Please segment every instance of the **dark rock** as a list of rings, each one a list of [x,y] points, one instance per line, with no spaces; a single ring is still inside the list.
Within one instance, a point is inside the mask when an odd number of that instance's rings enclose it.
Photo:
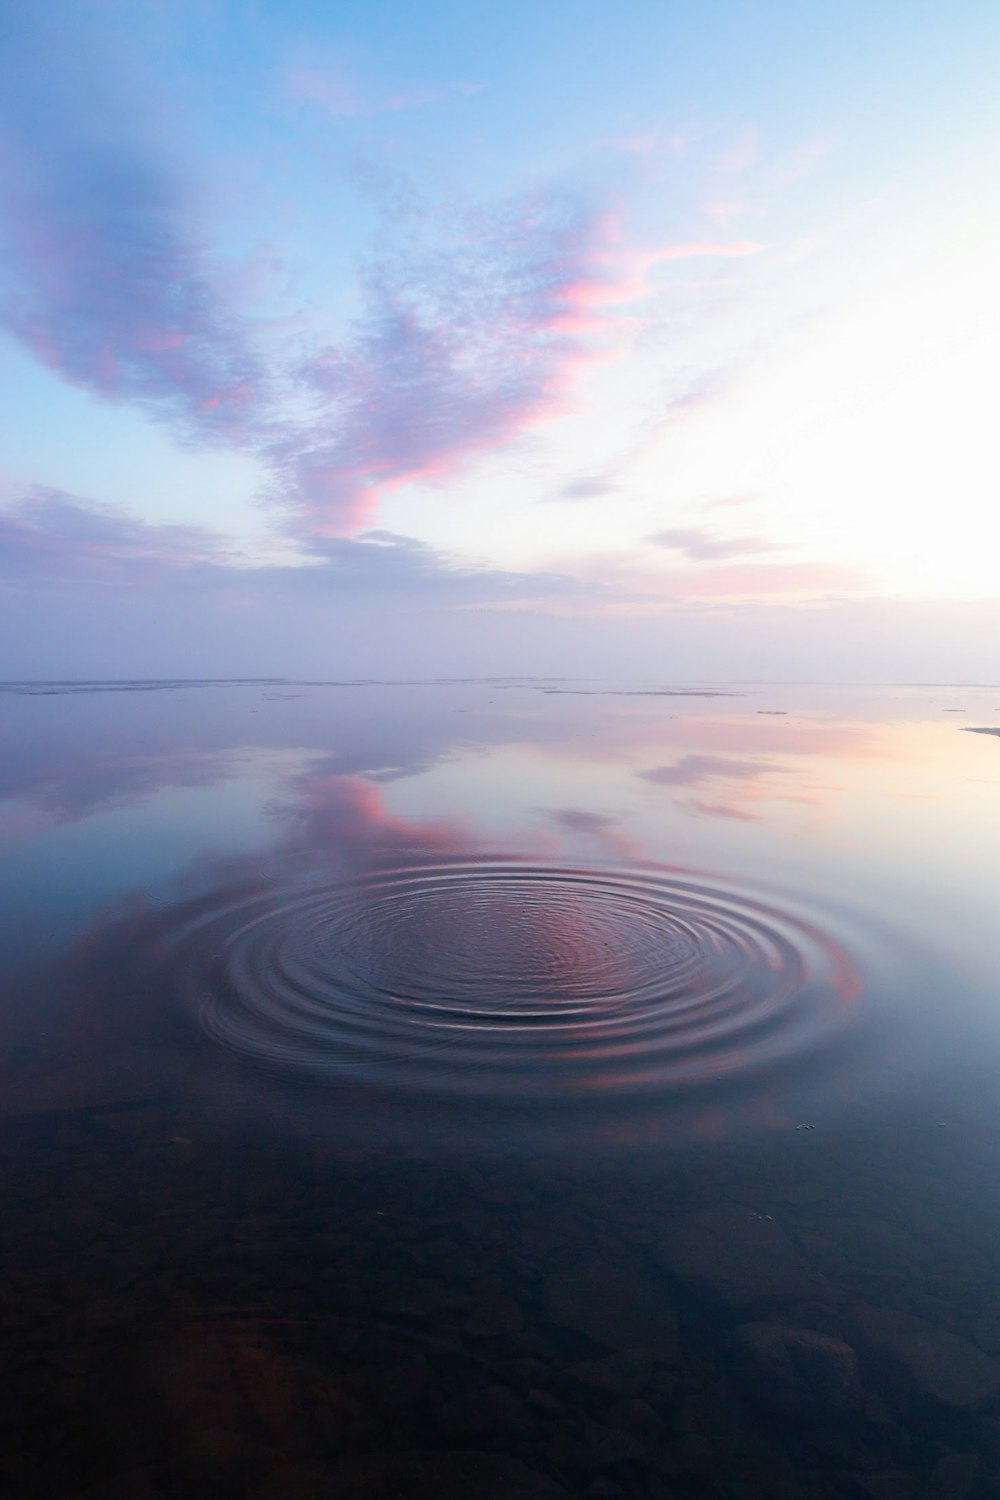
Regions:
[[[648,1399],[661,1410],[674,1407],[677,1401],[680,1384],[680,1376],[679,1371],[660,1369],[655,1372],[649,1387],[645,1393]]]
[[[862,1409],[863,1397],[854,1349],[840,1340],[810,1330],[762,1322],[744,1324],[735,1331],[740,1353],[740,1371],[750,1397],[776,1412],[806,1420],[820,1420],[844,1418]]]
[[[492,1385],[484,1389],[468,1392],[455,1397],[440,1408],[439,1418],[444,1429],[458,1439],[496,1439],[525,1432],[532,1426],[532,1419],[522,1400],[504,1386]]]
[[[375,1389],[378,1401],[385,1407],[394,1408],[404,1406],[417,1398],[427,1385],[429,1370],[425,1357],[418,1352],[406,1356],[380,1374],[375,1383]]]
[[[511,1264],[514,1271],[521,1279],[532,1283],[537,1282],[543,1273],[536,1260],[529,1257],[516,1255],[512,1259]]]
[[[674,1455],[682,1472],[694,1475],[699,1478],[705,1478],[711,1475],[715,1468],[715,1453],[713,1445],[702,1433],[688,1432],[678,1438],[673,1445]]]
[[[552,1368],[548,1363],[542,1360],[530,1357],[525,1357],[514,1361],[508,1367],[512,1378],[523,1387],[543,1388],[550,1383],[552,1376]]]
[[[955,1410],[974,1410],[989,1406],[1000,1399],[1000,1365],[970,1341],[907,1313],[883,1308],[863,1307],[855,1310],[855,1318],[862,1341],[873,1362],[882,1368],[899,1393],[909,1399]]]
[[[576,1380],[594,1389],[614,1395],[625,1397],[636,1396],[645,1389],[651,1378],[653,1366],[651,1358],[644,1350],[624,1350],[604,1357],[582,1361],[571,1366],[569,1372]]]
[[[550,1452],[551,1459],[557,1466],[585,1474],[604,1467],[627,1463],[645,1462],[649,1456],[641,1442],[630,1433],[595,1421],[576,1421],[559,1423],[555,1426]]]
[[[965,1500],[986,1475],[986,1467],[983,1460],[978,1454],[969,1452],[953,1452],[945,1455],[936,1463],[919,1491],[919,1500]]]
[[[546,1278],[544,1314],[547,1321],[569,1328],[613,1349],[645,1348],[665,1362],[673,1362],[678,1356],[678,1331],[672,1304],[658,1286],[644,1276],[595,1262],[557,1268]]]
[[[662,1422],[657,1414],[647,1402],[636,1399],[618,1400],[607,1412],[607,1421],[615,1430],[629,1434],[647,1447],[658,1446],[663,1442],[665,1436]]]
[[[368,1455],[335,1463],[327,1470],[327,1487],[323,1492],[323,1500],[438,1500],[515,1500],[570,1500],[566,1490],[548,1477],[505,1455],[483,1452]]]
[[[789,1303],[814,1297],[821,1283],[810,1271],[793,1242],[775,1222],[734,1204],[694,1212],[677,1220],[664,1231],[659,1244],[659,1258],[666,1268],[699,1295],[726,1308],[741,1309],[760,1305]]]
[[[814,1230],[807,1248],[812,1262],[833,1280],[857,1284],[859,1279],[877,1284],[884,1278],[889,1285],[902,1275],[913,1285],[925,1284],[928,1265],[933,1261],[932,1253],[927,1244],[899,1223],[875,1218],[865,1209],[852,1212],[841,1208],[830,1212]]]
[[[541,1230],[525,1227],[520,1231],[520,1242],[523,1248],[529,1255],[538,1256],[544,1256],[549,1254],[560,1246],[562,1241],[560,1236],[550,1230]]]
[[[885,1470],[877,1472],[856,1474],[852,1476],[859,1495],[866,1500],[912,1500],[916,1493],[916,1478],[908,1472],[895,1470]]]
[[[493,1337],[514,1335],[524,1328],[524,1319],[520,1306],[513,1298],[501,1294],[493,1297],[477,1306],[464,1323],[465,1332],[472,1337]]]
[[[1000,1305],[993,1304],[982,1312],[970,1330],[973,1340],[989,1354],[1000,1354]]]
[[[566,1406],[564,1402],[547,1391],[531,1387],[526,1393],[525,1398],[529,1406],[534,1410],[548,1417],[561,1417],[566,1414]]]
[[[523,1358],[531,1358],[550,1365],[557,1356],[558,1350],[549,1329],[544,1333],[538,1328],[529,1328],[517,1337],[517,1346]]]

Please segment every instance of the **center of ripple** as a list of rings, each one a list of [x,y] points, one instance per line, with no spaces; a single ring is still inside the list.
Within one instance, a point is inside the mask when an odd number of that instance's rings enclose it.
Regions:
[[[384,994],[415,1004],[490,1016],[529,1014],[559,1022],[575,1007],[625,1004],[643,977],[644,964],[655,956],[665,983],[671,971],[677,978],[696,952],[696,938],[678,922],[661,917],[656,933],[650,931],[641,905],[598,886],[510,876],[500,879],[429,881],[374,901],[342,926],[330,929],[323,957],[334,969],[343,963]]]
[[[835,941],[802,917],[724,885],[668,871],[581,870],[526,864],[457,862],[449,865],[396,870],[293,892],[243,898],[201,911],[175,935],[178,988],[204,1031],[218,1042],[262,1065],[332,1079],[344,1073],[417,1089],[545,1095],[688,1084],[753,1067],[816,1045],[842,1023],[859,986],[852,965]]]

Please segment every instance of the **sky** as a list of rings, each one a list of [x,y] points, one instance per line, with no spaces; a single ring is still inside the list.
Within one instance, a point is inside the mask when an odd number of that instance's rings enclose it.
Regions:
[[[1000,598],[995,352],[1000,343],[1000,116],[995,107],[1000,11],[989,3],[606,0],[339,0],[51,0],[39,7],[0,1],[0,668],[8,678],[538,673],[654,679],[999,680]]]

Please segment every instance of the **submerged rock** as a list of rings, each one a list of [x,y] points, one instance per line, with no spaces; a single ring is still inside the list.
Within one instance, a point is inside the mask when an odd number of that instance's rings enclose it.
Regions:
[[[512,1297],[502,1294],[498,1294],[480,1303],[465,1321],[464,1327],[467,1334],[473,1337],[490,1337],[514,1335],[524,1328],[524,1317],[519,1305]]]
[[[658,1246],[661,1263],[675,1276],[707,1300],[734,1309],[807,1300],[814,1296],[822,1284],[807,1266],[796,1246],[778,1224],[738,1205],[725,1205],[689,1213],[667,1227]]]
[[[918,1479],[910,1472],[899,1470],[885,1470],[874,1472],[859,1472],[852,1477],[859,1495],[871,1500],[914,1500]]]
[[[988,1354],[995,1355],[1000,1354],[1000,1304],[992,1304],[983,1311],[970,1330],[975,1343]]]
[[[323,1500],[414,1500],[511,1500],[569,1500],[566,1489],[515,1459],[500,1454],[470,1451],[459,1453],[395,1454],[369,1455],[336,1463],[329,1468]]]
[[[742,1325],[736,1330],[741,1375],[751,1397],[763,1405],[782,1414],[818,1421],[847,1417],[862,1408],[863,1396],[855,1351],[841,1340],[810,1330],[773,1323],[753,1322]]]
[[[570,1367],[569,1373],[579,1382],[593,1389],[617,1396],[629,1397],[636,1396],[646,1388],[652,1376],[653,1366],[650,1356],[642,1350],[625,1350],[600,1358],[581,1361]]]
[[[462,1440],[478,1439],[501,1440],[530,1430],[534,1420],[519,1396],[504,1386],[491,1385],[482,1389],[469,1391],[454,1397],[439,1409],[438,1415],[441,1424],[449,1435]]]
[[[553,1270],[546,1280],[544,1314],[547,1321],[569,1328],[613,1349],[647,1349],[663,1362],[673,1362],[678,1356],[678,1333],[673,1307],[662,1290],[645,1276],[595,1262],[585,1263]]]
[[[954,1451],[943,1455],[935,1464],[920,1491],[920,1500],[965,1500],[980,1484],[986,1475],[986,1465],[979,1453]]]
[[[958,1411],[979,1409],[1000,1401],[1000,1365],[970,1341],[908,1313],[883,1308],[861,1307],[854,1310],[857,1326],[867,1352],[904,1397]]]

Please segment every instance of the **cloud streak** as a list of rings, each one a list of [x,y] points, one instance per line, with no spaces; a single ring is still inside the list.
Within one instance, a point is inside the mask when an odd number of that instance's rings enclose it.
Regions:
[[[446,606],[471,606],[582,593],[590,587],[567,574],[551,572],[525,573],[464,564],[418,540],[386,531],[368,531],[359,537],[319,539],[309,563],[249,565],[229,551],[224,538],[204,527],[149,524],[130,514],[51,489],[36,489],[16,506],[0,514],[0,580],[17,586],[75,592],[97,585],[125,592],[169,594],[181,589],[255,600],[263,607],[283,596],[300,600],[369,596],[386,602],[421,598]]]
[[[647,272],[660,261],[699,255],[745,254],[759,246],[682,244],[636,254],[624,247],[619,219],[565,193],[512,202],[488,212],[468,210],[439,225],[436,242],[425,250],[386,256],[368,270],[365,309],[345,346],[330,345],[307,362],[300,373],[320,405],[313,424],[280,436],[269,452],[284,480],[284,499],[300,506],[306,531],[344,531],[369,523],[384,494],[413,481],[437,482],[449,478],[475,457],[495,449],[566,410],[578,380],[592,364],[608,356],[625,334],[608,311],[645,294]]]
[[[26,21],[10,55],[0,127],[5,158],[0,323],[56,376],[105,400],[133,404],[171,427],[183,441],[208,442],[255,454],[270,472],[269,496],[286,506],[290,529],[301,538],[349,534],[371,523],[383,498],[401,485],[449,480],[471,462],[567,410],[581,375],[626,343],[631,329],[614,311],[646,295],[651,270],[668,262],[749,255],[762,247],[751,240],[684,241],[638,250],[627,245],[620,214],[575,191],[533,193],[490,207],[431,208],[393,192],[380,206],[385,209],[381,240],[361,272],[361,313],[340,339],[313,328],[305,352],[264,351],[249,310],[229,301],[223,267],[199,228],[187,170],[172,163],[117,86],[93,67],[48,66],[46,36]],[[291,79],[296,93],[344,114],[370,107],[335,76],[306,67]],[[393,110],[420,101],[401,96],[384,104]]]
[[[672,550],[679,551],[693,561],[713,561],[735,556],[779,550],[780,544],[757,536],[727,537],[719,536],[704,528],[665,528],[646,537],[649,543]]]
[[[130,580],[135,586],[145,586],[151,580],[209,564],[223,569],[231,557],[224,538],[201,527],[151,524],[115,508],[99,505],[51,488],[37,487],[18,504],[0,514],[0,578],[17,583],[58,585]]]
[[[742,780],[751,779],[786,770],[781,765],[763,760],[738,758],[702,753],[684,755],[676,764],[656,767],[635,773],[642,779],[658,785],[678,786],[687,788],[700,786],[713,779]]]
[[[37,53],[37,44],[24,35],[9,50],[0,111],[0,148],[4,164],[0,237],[0,324],[56,376],[103,399],[133,403],[175,427],[185,437],[238,443],[257,423],[266,377],[237,316],[226,309],[220,279],[189,220],[190,205],[176,175],[145,141],[132,112],[105,79],[74,74]]]
[[[760,821],[759,805],[771,801],[796,804],[811,808],[821,805],[825,798],[820,789],[800,785],[794,790],[789,790],[786,782],[774,783],[770,778],[792,775],[791,767],[766,759],[719,755],[703,751],[685,754],[675,763],[635,772],[637,777],[654,785],[682,789],[690,793],[703,793],[687,797],[686,806],[694,812],[742,821]]]

